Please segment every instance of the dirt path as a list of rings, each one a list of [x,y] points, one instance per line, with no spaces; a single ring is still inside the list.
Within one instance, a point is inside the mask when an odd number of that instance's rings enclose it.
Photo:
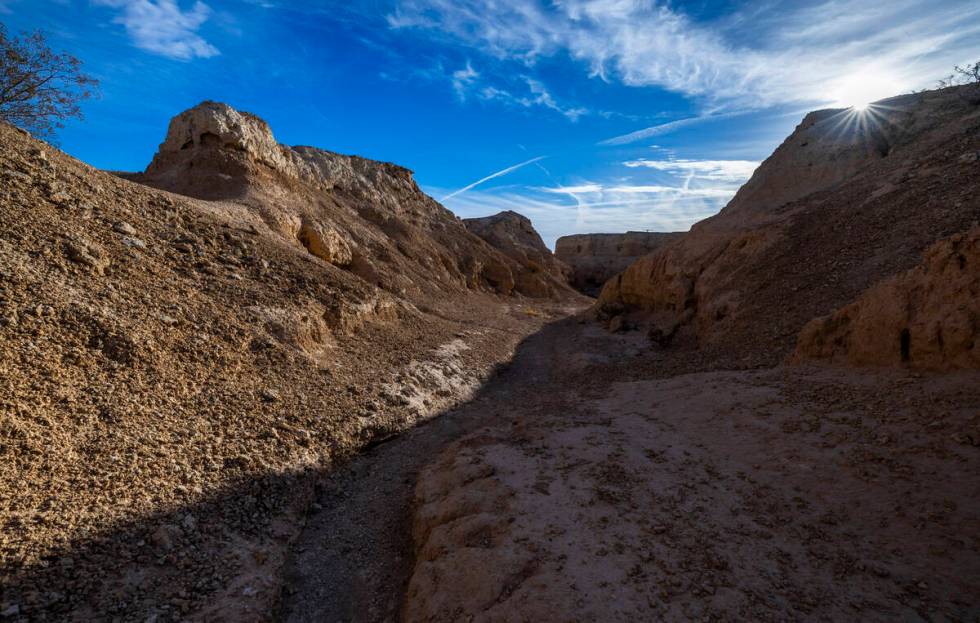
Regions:
[[[980,614],[980,378],[975,372],[932,377],[896,371],[782,367],[765,370],[704,372],[659,379],[608,379],[602,372],[618,365],[593,352],[579,382],[563,384],[523,404],[507,425],[476,432],[451,445],[420,475],[414,530],[418,561],[405,597],[404,621],[743,621],[850,620],[873,621],[977,621]],[[575,374],[573,357],[562,374]]]
[[[389,621],[397,619],[402,593],[413,567],[411,527],[415,483],[420,470],[451,442],[502,416],[502,407],[547,385],[557,354],[563,351],[561,344],[576,321],[563,320],[528,338],[519,348],[513,362],[482,389],[475,399],[409,432],[366,451],[323,483],[303,534],[296,543],[286,569],[279,619],[291,622]]]
[[[980,397],[976,372],[932,377],[897,371],[872,373],[843,369],[809,368],[708,372],[648,379],[670,353],[654,351],[638,332],[615,335],[569,319],[550,325],[521,344],[513,364],[467,404],[418,429],[369,451],[327,482],[289,566],[281,612],[282,621],[406,621],[858,620],[975,621],[980,611]]]

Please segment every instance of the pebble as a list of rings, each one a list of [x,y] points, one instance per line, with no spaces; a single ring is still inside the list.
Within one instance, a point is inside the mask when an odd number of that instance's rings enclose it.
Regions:
[[[267,388],[262,390],[261,395],[262,399],[267,402],[275,402],[280,400],[280,395],[276,390]]]
[[[113,230],[118,233],[128,236],[135,236],[137,232],[134,227],[127,222],[123,221],[119,221],[113,225]]]
[[[17,171],[9,169],[4,169],[1,174],[5,177],[18,179],[24,181],[30,181],[31,177],[24,173]]]
[[[125,237],[121,240],[123,244],[131,248],[146,249],[147,247],[146,243],[142,240],[137,238]]]

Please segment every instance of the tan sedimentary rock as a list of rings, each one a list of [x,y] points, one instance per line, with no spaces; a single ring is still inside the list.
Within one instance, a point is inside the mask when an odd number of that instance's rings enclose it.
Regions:
[[[640,259],[606,284],[599,298],[599,309],[643,312],[658,333],[680,332],[693,338],[700,345],[748,365],[776,363],[789,354],[801,327],[811,319],[845,305],[882,278],[913,268],[925,248],[953,232],[967,230],[980,213],[976,163],[962,157],[980,149],[980,111],[946,90],[882,100],[863,115],[847,109],[811,112],[719,214],[698,223],[679,241]]]
[[[524,294],[538,297],[551,295],[567,289],[569,268],[548,249],[528,218],[513,211],[505,211],[492,216],[464,219],[467,229],[515,261],[525,269],[515,274],[515,288]]]
[[[328,263],[343,267],[364,280],[396,295],[407,294],[412,298],[437,290],[482,289],[508,294],[515,291],[528,296],[547,297],[561,290],[546,284],[533,266],[494,249],[469,232],[455,216],[419,189],[408,168],[306,146],[291,147],[277,143],[268,124],[256,116],[217,102],[204,102],[172,119],[166,138],[145,173],[129,177],[146,184],[198,198],[231,201],[252,208],[269,227]]]
[[[655,251],[684,235],[680,232],[665,233],[661,232],[643,232],[631,231],[621,234],[578,234],[560,237],[556,242],[555,251],[556,257],[572,268],[570,283],[579,290],[593,295],[597,294],[608,279],[625,270],[628,266],[639,258]]]
[[[273,609],[287,543],[298,530],[317,476],[374,439],[389,437],[466,399],[493,368],[509,358],[516,343],[542,325],[554,299],[534,300],[536,315],[525,313],[524,302],[506,298],[524,267],[468,231],[457,217],[422,192],[404,167],[318,150],[277,145],[267,125],[256,117],[209,101],[177,117],[146,174],[113,174],[94,169],[0,122],[0,490],[0,611],[25,613],[31,620],[174,619],[245,622]]]
[[[820,359],[860,366],[895,366],[902,365],[937,370],[960,368],[980,368],[980,227],[955,235],[934,245],[927,250],[921,265],[905,273],[891,277],[870,288],[854,302],[827,316],[815,319],[806,325],[801,332],[793,358],[797,362],[812,359]]]

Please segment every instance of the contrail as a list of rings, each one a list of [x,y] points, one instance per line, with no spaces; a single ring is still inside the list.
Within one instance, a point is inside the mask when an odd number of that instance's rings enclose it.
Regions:
[[[507,174],[528,165],[540,161],[548,156],[540,156],[509,167],[485,177],[458,190],[447,195],[440,200],[443,202],[451,198],[469,190],[487,181]]]
[[[705,122],[732,117],[744,114],[750,111],[736,111],[728,113],[710,114],[677,120],[639,130],[628,134],[615,137],[601,141],[596,144],[602,146],[621,145],[668,133],[686,127]]]

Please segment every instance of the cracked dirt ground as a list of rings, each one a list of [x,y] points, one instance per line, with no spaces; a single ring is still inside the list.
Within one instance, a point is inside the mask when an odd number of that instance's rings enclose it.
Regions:
[[[307,528],[295,547],[280,613],[287,621],[405,621],[866,620],[975,621],[980,614],[980,403],[976,372],[941,376],[794,366],[763,370],[702,372],[658,379],[658,358],[638,334],[612,335],[567,318],[524,341],[513,364],[466,405],[402,437],[374,448],[327,481]]]

